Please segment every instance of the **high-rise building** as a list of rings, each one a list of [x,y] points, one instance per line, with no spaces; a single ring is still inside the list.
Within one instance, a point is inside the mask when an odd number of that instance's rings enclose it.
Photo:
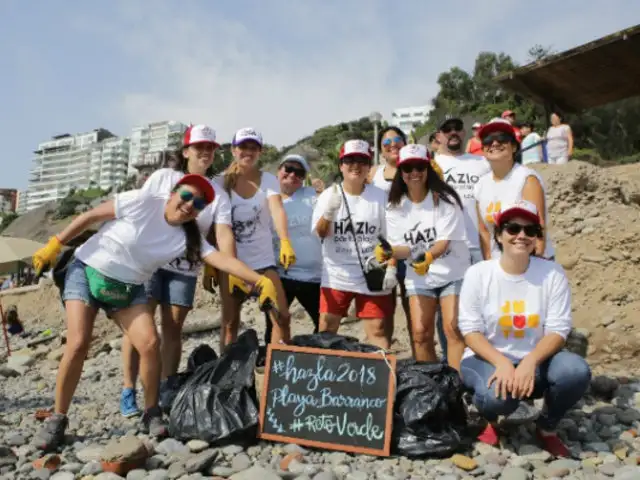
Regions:
[[[113,137],[104,140],[96,145],[92,151],[91,156],[91,169],[90,182],[104,190],[112,188],[122,184],[127,180],[129,156],[129,149],[130,141],[128,137]]]
[[[176,149],[181,146],[184,133],[188,125],[175,121],[161,121],[133,128],[130,139],[129,162],[129,174],[158,168],[162,162],[162,157],[159,153],[167,149]]]
[[[410,136],[415,128],[418,124],[426,122],[428,119],[430,107],[427,105],[423,106],[416,106],[399,108],[392,111],[390,124],[399,128],[408,136]]]

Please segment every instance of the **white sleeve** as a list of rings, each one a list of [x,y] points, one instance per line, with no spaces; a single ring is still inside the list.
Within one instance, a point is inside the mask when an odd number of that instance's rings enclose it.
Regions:
[[[403,223],[401,213],[401,206],[391,208],[389,206],[386,211],[386,230],[389,234],[387,239],[393,247],[400,246],[407,246],[407,242],[405,241],[404,234]]]
[[[206,239],[204,235],[202,235],[201,238],[201,252],[200,257],[203,258],[216,251],[217,251]]]
[[[214,217],[213,221],[217,224],[232,225],[231,204],[229,197],[225,190],[221,188],[214,188],[217,196],[217,202],[214,213]]]
[[[483,310],[483,304],[488,300],[483,298],[482,291],[482,276],[478,267],[480,264],[476,264],[468,269],[465,273],[459,299],[458,328],[463,336],[475,332],[485,334],[485,322],[482,314]]]
[[[314,207],[312,216],[311,229],[312,233],[315,233],[316,227],[318,222],[322,218],[327,204],[329,200],[329,196],[331,193],[331,189],[326,189],[318,196]]]
[[[555,333],[566,339],[570,332],[572,327],[571,294],[570,286],[567,278],[562,268],[558,265],[554,264],[554,269],[545,285],[547,302],[544,329],[544,334]]]
[[[463,215],[457,203],[451,204],[440,198],[437,210],[436,227],[436,241],[448,240],[452,241],[457,240],[465,240],[466,234]]]
[[[114,196],[114,210],[116,219],[135,216],[144,209],[143,204],[145,198],[153,198],[148,195],[148,192],[141,190],[132,190],[120,193],[119,193]]]
[[[167,174],[167,169],[163,168],[155,171],[149,176],[140,189],[146,193],[162,193],[169,194],[169,191],[164,192],[163,184]]]
[[[274,175],[264,171],[263,175],[261,188],[265,191],[267,198],[271,197],[271,196],[280,194],[280,187],[279,183],[277,179]]]

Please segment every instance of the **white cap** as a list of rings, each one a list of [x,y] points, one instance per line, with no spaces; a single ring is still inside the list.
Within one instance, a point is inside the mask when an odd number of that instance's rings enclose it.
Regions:
[[[472,126],[473,129],[479,128],[483,125],[479,122],[474,122]]]
[[[343,145],[340,151],[339,158],[342,159],[349,156],[363,156],[368,158],[371,160],[373,156],[369,143],[363,140],[347,140]]]
[[[500,225],[509,219],[517,216],[521,216],[539,224],[540,223],[540,219],[536,205],[524,199],[511,204],[504,205],[498,213],[494,214],[494,225]]]
[[[232,145],[236,146],[246,141],[255,141],[258,145],[263,146],[263,140],[262,135],[258,131],[251,127],[241,129],[236,132],[233,138]]]
[[[430,156],[426,146],[419,144],[408,144],[400,149],[399,154],[399,158],[397,162],[397,165],[413,160],[418,160],[426,162],[430,162]]]
[[[284,157],[279,163],[279,167],[283,165],[286,162],[295,162],[300,164],[304,169],[307,173],[309,173],[311,169],[306,160],[303,156],[296,154],[289,154]]]
[[[211,143],[217,146],[220,146],[216,140],[216,134],[215,130],[206,125],[198,124],[200,125],[192,125],[188,127],[184,135],[183,142],[183,146],[186,147],[193,144],[200,143]]]

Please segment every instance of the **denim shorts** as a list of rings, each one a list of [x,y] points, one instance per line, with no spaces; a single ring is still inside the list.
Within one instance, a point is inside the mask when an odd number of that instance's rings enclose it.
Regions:
[[[407,288],[407,296],[425,296],[438,299],[452,295],[459,295],[461,289],[462,283],[462,279],[460,279],[449,283],[440,287],[432,288]]]
[[[123,307],[114,307],[98,300],[92,296],[85,270],[86,264],[75,257],[70,263],[67,268],[62,298],[63,302],[70,300],[78,300],[82,301],[87,305],[95,308],[104,310],[108,316],[117,311],[123,309]],[[148,303],[147,293],[143,285],[140,285],[135,294],[129,306]]]
[[[152,298],[161,304],[166,305],[172,305],[191,308],[193,307],[198,277],[186,275],[179,273],[163,269],[158,269],[146,285],[148,296]]]

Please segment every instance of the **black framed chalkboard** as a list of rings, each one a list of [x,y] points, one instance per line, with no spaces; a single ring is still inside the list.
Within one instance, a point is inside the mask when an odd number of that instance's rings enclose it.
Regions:
[[[260,438],[320,448],[382,456],[388,456],[390,452],[393,406],[395,391],[395,356],[384,353],[364,353],[270,344],[268,348],[260,406]]]

